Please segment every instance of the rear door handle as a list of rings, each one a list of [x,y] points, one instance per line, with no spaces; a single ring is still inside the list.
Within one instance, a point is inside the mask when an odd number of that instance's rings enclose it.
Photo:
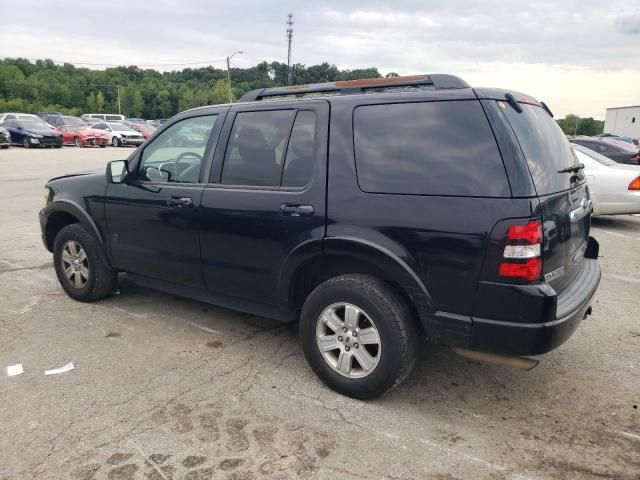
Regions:
[[[315,211],[312,205],[308,205],[286,204],[286,203],[281,205],[280,210],[283,215],[293,216],[297,217],[302,216],[312,216]]]
[[[182,208],[193,207],[193,200],[189,197],[169,197],[166,202],[169,207]]]

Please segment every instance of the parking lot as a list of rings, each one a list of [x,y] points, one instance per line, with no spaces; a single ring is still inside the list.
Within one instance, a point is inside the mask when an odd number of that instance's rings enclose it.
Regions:
[[[37,217],[46,179],[71,171],[103,168],[109,160],[126,158],[131,148],[31,150],[15,147],[0,151],[0,367],[0,479],[151,479],[164,480],[329,478],[334,479],[530,480],[537,479],[639,479],[640,467],[640,217],[627,216],[593,219],[593,235],[599,240],[603,277],[593,314],[561,348],[541,358],[540,366],[527,372],[466,360],[442,347],[425,343],[415,369],[405,384],[378,400],[363,402],[340,396],[322,385],[307,366],[298,343],[295,327],[140,288],[121,277],[120,294],[94,304],[77,303],[66,296],[56,281],[51,255],[42,245]],[[45,377],[43,371],[74,362],[74,371]],[[4,366],[23,363],[25,374],[7,378]]]

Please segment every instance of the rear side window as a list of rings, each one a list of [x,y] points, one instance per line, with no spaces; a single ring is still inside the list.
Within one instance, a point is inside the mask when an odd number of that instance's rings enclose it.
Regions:
[[[299,111],[296,116],[288,146],[282,178],[282,187],[303,187],[308,183],[312,175],[314,164],[316,129],[316,123],[317,117],[315,112],[311,111]]]
[[[571,188],[571,174],[559,173],[560,170],[573,166],[577,163],[567,138],[555,121],[542,107],[526,104],[520,104],[523,111],[519,113],[506,103],[498,102],[511,125],[526,158],[538,195],[546,195]]]
[[[492,132],[479,101],[443,101],[360,106],[354,110],[354,144],[358,181],[361,189],[367,192],[408,194],[492,197],[511,196],[503,163]]]
[[[288,139],[295,113],[295,110],[278,110],[274,111],[242,112],[237,114],[234,122],[225,154],[221,180],[221,184],[251,186],[280,186],[283,168],[283,162]]]

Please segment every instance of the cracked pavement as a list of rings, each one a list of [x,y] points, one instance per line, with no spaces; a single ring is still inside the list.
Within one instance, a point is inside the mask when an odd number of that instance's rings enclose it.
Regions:
[[[292,326],[141,288],[121,277],[120,294],[95,304],[78,303],[67,297],[57,283],[51,257],[41,244],[37,215],[46,179],[69,171],[103,168],[108,161],[128,156],[130,149],[96,149],[26,150],[16,147],[0,151],[0,367],[0,480],[49,479],[136,479],[163,480],[332,478],[346,479],[519,480],[548,479],[640,479],[640,297],[640,217],[627,216],[594,220],[593,234],[601,243],[603,279],[592,315],[562,347],[544,357],[536,370],[523,372],[463,359],[442,347],[425,343],[413,373],[402,386],[378,400],[363,402],[343,397],[325,388],[307,367]],[[72,372],[45,377],[43,371],[72,361],[76,365]],[[4,367],[22,362],[25,374],[7,378]]]

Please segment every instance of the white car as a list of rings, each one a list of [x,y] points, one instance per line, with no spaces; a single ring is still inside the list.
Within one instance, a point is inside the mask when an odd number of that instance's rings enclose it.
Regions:
[[[4,123],[5,121],[12,120],[31,120],[35,119],[42,120],[37,115],[20,113],[4,113],[0,115],[0,123]]]
[[[584,173],[586,177],[593,203],[594,215],[606,215],[635,214],[640,213],[640,166],[620,164],[592,150],[580,145],[571,144],[580,163],[584,164]]]
[[[117,147],[127,145],[137,146],[143,143],[145,139],[141,133],[130,128],[123,124],[115,122],[101,122],[93,125],[91,128],[105,131],[109,137],[111,145]]]

